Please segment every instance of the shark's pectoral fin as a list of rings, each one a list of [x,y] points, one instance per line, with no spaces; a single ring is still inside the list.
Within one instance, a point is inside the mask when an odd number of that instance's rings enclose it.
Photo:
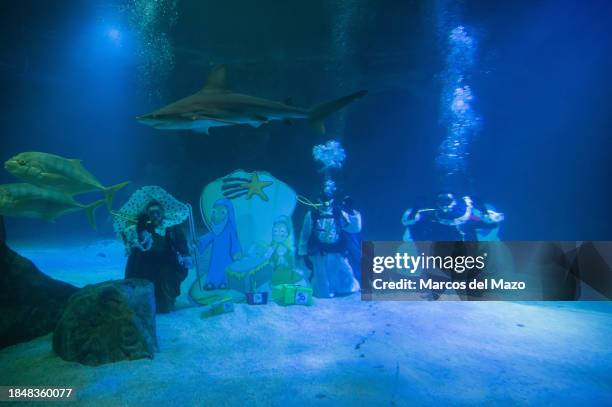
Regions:
[[[284,119],[283,122],[286,125],[293,125],[294,123],[295,122],[290,119]]]

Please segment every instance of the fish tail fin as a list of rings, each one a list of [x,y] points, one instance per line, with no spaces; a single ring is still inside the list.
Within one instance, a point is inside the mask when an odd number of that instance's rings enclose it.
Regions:
[[[106,201],[102,199],[89,204],[84,206],[83,208],[85,211],[88,221],[94,230],[98,230],[97,229],[95,221],[95,210],[106,202]]]
[[[104,192],[107,205],[108,209],[112,211],[112,205],[115,193],[129,184],[129,180],[128,182],[125,182],[108,187],[104,188]]]
[[[368,93],[365,89],[346,96],[327,102],[317,105],[310,110],[310,123],[316,130],[323,134],[325,133],[325,128],[323,121],[326,117],[356,100],[364,96]]]

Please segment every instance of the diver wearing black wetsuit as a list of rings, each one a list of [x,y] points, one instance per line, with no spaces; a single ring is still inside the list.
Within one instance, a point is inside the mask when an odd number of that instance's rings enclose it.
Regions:
[[[499,222],[503,219],[503,215],[491,212],[481,208],[475,208],[471,199],[467,196],[460,199],[455,198],[453,194],[445,193],[438,195],[435,208],[415,211],[407,211],[403,219],[404,225],[408,227],[409,231],[408,235],[415,241],[434,241],[431,250],[433,255],[442,257],[451,256],[465,256],[478,251],[478,244],[468,242],[478,242],[478,231],[489,230],[498,227]],[[465,281],[481,278],[479,270],[474,269],[460,274],[451,272],[451,281]],[[444,290],[433,290],[428,296],[432,299],[437,300]],[[428,277],[435,281],[444,281],[446,278],[438,274],[432,273]],[[465,293],[458,293],[463,298]]]
[[[178,225],[166,228],[164,237],[156,231],[163,218],[163,210],[159,204],[152,202],[147,207],[144,213],[139,217],[137,226],[138,242],[131,247],[125,271],[125,278],[141,278],[151,281],[154,285],[155,290],[156,308],[158,313],[168,313],[174,308],[175,300],[180,294],[180,284],[187,277],[189,265],[189,251],[185,235]]]
[[[413,241],[478,241],[477,231],[482,230],[492,229],[498,226],[498,222],[487,221],[483,215],[484,211],[475,209],[469,196],[458,200],[450,193],[438,194],[436,208],[412,211],[405,217],[404,222],[409,228]]]

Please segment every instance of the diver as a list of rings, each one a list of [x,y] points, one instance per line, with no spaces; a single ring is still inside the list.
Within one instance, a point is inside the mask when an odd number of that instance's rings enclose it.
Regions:
[[[361,234],[361,217],[359,212],[355,209],[354,200],[353,198],[347,195],[342,202],[342,211],[351,216],[358,216],[359,226],[354,228],[342,229],[346,240],[347,258],[351,267],[356,280],[361,283],[361,243],[362,239]]]
[[[422,241],[436,240],[441,241],[479,241],[481,236],[486,234],[488,230],[499,228],[499,223],[504,220],[504,215],[482,206],[475,207],[473,200],[468,195],[458,199],[453,193],[440,193],[436,198],[436,204],[434,208],[416,210],[410,209],[405,212],[401,220],[406,229],[403,239],[407,241],[411,240]]]
[[[156,304],[157,313],[167,313],[173,310],[176,298],[180,295],[180,284],[187,277],[188,271],[192,264],[186,237],[181,228],[177,225],[160,230],[165,215],[163,207],[158,201],[152,200],[146,206],[143,212],[138,217],[135,232],[132,238],[127,238],[127,243],[129,247],[129,255],[125,272],[125,278],[140,278],[148,280],[154,284]]]
[[[312,271],[311,280],[314,296],[321,298],[331,298],[338,295],[347,295],[359,290],[359,283],[355,278],[348,256],[349,247],[347,235],[358,234],[361,230],[361,214],[354,209],[337,204],[331,194],[327,194],[316,204],[312,205],[313,209],[309,211],[305,215],[298,248],[298,254],[303,260],[305,265]]]
[[[472,199],[473,204],[472,215],[472,219],[474,222],[470,225],[473,229],[472,233],[475,233],[478,241],[499,241],[499,236],[498,236],[501,223],[504,219],[504,214],[496,211],[494,207],[478,198],[474,197]]]
[[[478,244],[474,245],[469,243],[486,240],[482,237],[493,230],[498,231],[500,222],[504,220],[504,215],[488,208],[483,204],[474,205],[474,200],[468,196],[457,198],[451,193],[440,193],[436,198],[435,208],[415,210],[410,209],[405,212],[402,218],[402,223],[406,228],[403,238],[404,241],[434,241],[431,248],[432,254],[440,257],[466,255],[478,250]],[[477,271],[473,270],[459,275],[454,272],[450,272],[451,281],[479,279],[483,277]],[[447,270],[430,270],[426,272],[427,277],[435,281],[447,281]],[[423,297],[436,301],[445,290],[432,290]],[[464,293],[458,293],[464,299]]]

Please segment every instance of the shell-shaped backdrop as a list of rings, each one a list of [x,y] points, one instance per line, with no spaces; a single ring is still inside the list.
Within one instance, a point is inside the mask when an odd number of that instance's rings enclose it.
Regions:
[[[296,192],[287,184],[267,172],[262,171],[248,172],[241,170],[236,170],[231,173],[219,178],[205,186],[200,197],[200,210],[204,222],[210,230],[212,209],[217,200],[225,198],[230,199],[234,207],[238,236],[242,247],[246,250],[256,244],[267,243],[272,240],[272,229],[274,221],[283,215],[291,219],[297,202]]]

